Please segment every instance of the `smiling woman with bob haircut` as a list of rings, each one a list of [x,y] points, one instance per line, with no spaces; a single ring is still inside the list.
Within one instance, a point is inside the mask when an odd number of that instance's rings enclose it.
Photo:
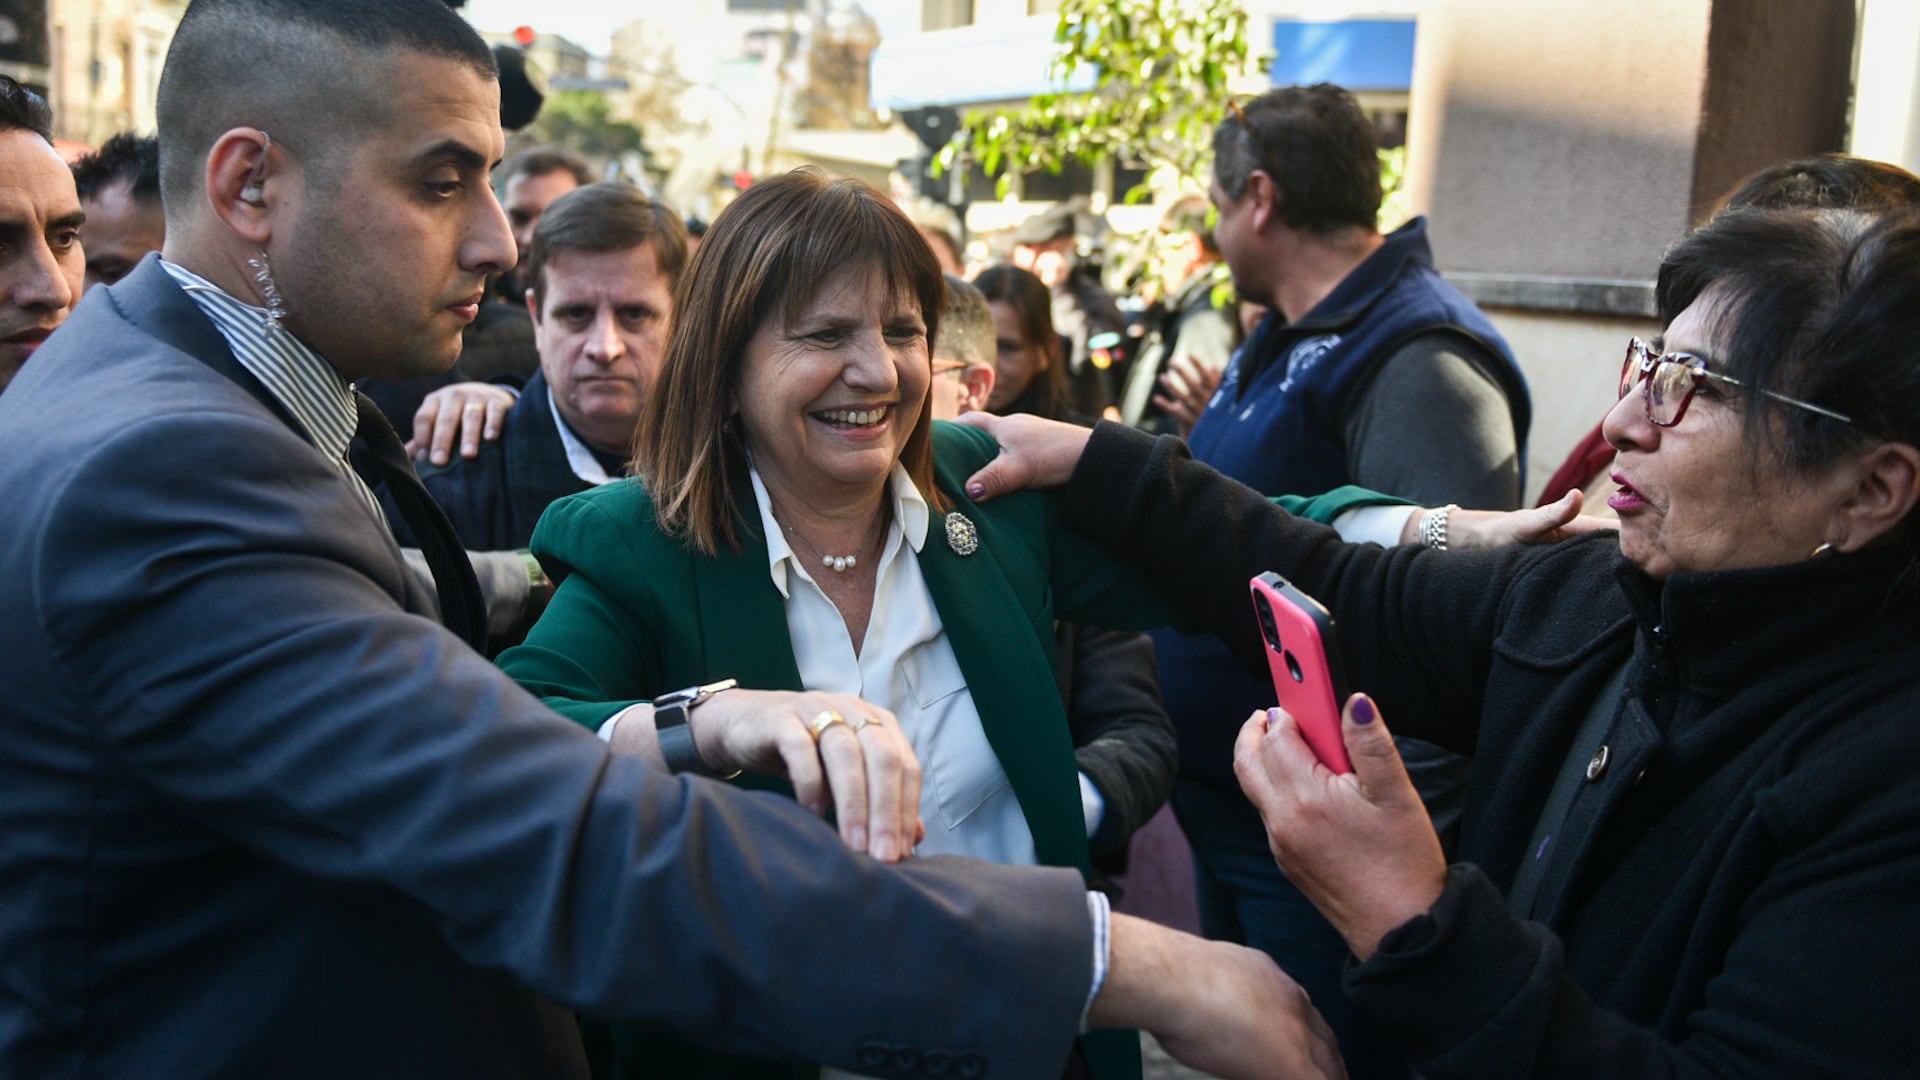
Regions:
[[[1249,575],[1275,569],[1332,608],[1352,687],[1343,729],[1355,772],[1337,777],[1316,762],[1291,717],[1257,713],[1240,729],[1235,773],[1261,812],[1276,860],[1344,936],[1355,959],[1344,973],[1346,995],[1429,1076],[1910,1076],[1920,1049],[1911,1009],[1920,996],[1920,784],[1920,510],[1920,216],[1742,210],[1725,212],[1668,252],[1656,285],[1664,339],[1630,344],[1604,433],[1615,449],[1619,528],[1550,547],[1484,553],[1346,546],[1187,458],[1182,445],[1104,425],[1094,433],[1024,417],[983,421],[1008,450],[979,484],[1063,483],[1062,522],[1120,547],[1257,671],[1266,667],[1245,594]],[[1474,755],[1456,862],[1448,866],[1385,729]]]
[[[633,753],[690,727],[704,762],[739,765],[726,751],[729,703],[756,690],[822,692],[850,702],[782,721],[781,739],[817,754],[838,783],[832,793],[843,839],[885,861],[926,853],[1087,869],[1093,794],[1137,782],[1114,738],[1079,739],[1063,712],[1052,664],[1055,617],[1129,627],[1170,613],[1123,565],[1053,526],[1057,498],[1035,493],[976,507],[961,484],[997,452],[983,433],[930,419],[931,340],[944,297],[943,275],[920,233],[890,201],[866,185],[804,170],[756,183],[716,218],[676,292],[674,325],[634,443],[637,483],[612,485],[554,504],[536,530],[532,547],[559,587],[524,646],[502,656],[501,666],[558,710]],[[725,1058],[645,1032],[615,1033],[622,1069],[651,1076],[791,1077],[794,1064]],[[1081,1037],[1078,1048],[1094,1077],[1137,1075],[1137,1036],[1108,1030]],[[654,727],[667,695],[693,700],[670,729]],[[824,810],[818,791],[800,797]]]

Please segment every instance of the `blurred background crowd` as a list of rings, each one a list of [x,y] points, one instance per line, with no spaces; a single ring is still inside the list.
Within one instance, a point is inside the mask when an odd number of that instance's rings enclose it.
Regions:
[[[1583,4],[1488,0],[1226,0],[1210,4],[1106,0],[700,0],[661,6],[469,0],[456,6],[493,43],[518,53],[546,103],[525,107],[507,153],[553,143],[582,154],[594,178],[625,177],[700,224],[755,179],[807,164],[873,182],[954,243],[952,256],[965,275],[1015,254],[1018,231],[1057,204],[1074,208],[1063,260],[1098,278],[1135,326],[1155,299],[1178,290],[1179,261],[1156,263],[1157,227],[1182,197],[1205,194],[1205,157],[1178,148],[1201,146],[1231,95],[1327,80],[1356,92],[1389,159],[1385,229],[1415,211],[1429,215],[1437,266],[1485,310],[1512,346],[1534,395],[1525,495],[1533,499],[1609,398],[1614,341],[1652,328],[1650,266],[1744,174],[1784,159],[1837,150],[1911,167],[1920,162],[1920,10],[1902,0],[1617,0]],[[121,131],[152,133],[154,91],[181,0],[14,0],[0,7],[0,71],[47,90],[62,151],[74,157]],[[1130,107],[1100,111],[1035,156],[982,139],[939,169],[940,152],[968,129],[967,116],[1017,117],[1056,92],[1099,89]],[[1085,62],[1069,73],[1052,68],[1063,13],[1076,19]],[[1135,41],[1137,52],[1101,52],[1100,36]],[[1141,72],[1146,54],[1160,56],[1159,71]]]

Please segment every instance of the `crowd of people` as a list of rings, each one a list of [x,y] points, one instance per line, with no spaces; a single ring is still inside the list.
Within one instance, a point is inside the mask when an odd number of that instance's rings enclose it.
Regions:
[[[1617,404],[1524,510],[1530,390],[1495,323],[1437,274],[1422,218],[1383,234],[1372,126],[1350,93],[1328,85],[1275,90],[1234,108],[1215,132],[1211,190],[1166,212],[1149,317],[1133,328],[1076,254],[1073,206],[1022,225],[1009,262],[958,277],[955,246],[868,185],[807,169],[761,180],[700,226],[559,147],[504,156],[494,54],[439,0],[192,0],[168,52],[154,137],[117,136],[70,168],[52,148],[46,103],[0,75],[0,534],[6,733],[0,761],[0,1075],[13,1076],[1138,1077],[1142,1030],[1179,1060],[1218,1076],[1901,1075],[1920,1057],[1904,1011],[1920,993],[1920,942],[1900,898],[1920,880],[1920,797],[1903,775],[1920,642],[1920,177],[1839,154],[1762,169],[1657,267],[1660,337],[1626,343]],[[1340,728],[1354,771],[1329,772],[1275,698],[1247,581],[1274,569],[1331,608],[1350,686]],[[1170,802],[1192,847],[1202,936],[1119,913],[1108,896],[1133,834]]]

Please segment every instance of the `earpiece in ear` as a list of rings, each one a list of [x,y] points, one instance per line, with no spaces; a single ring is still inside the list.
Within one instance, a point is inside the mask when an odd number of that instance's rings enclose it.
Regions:
[[[272,138],[262,129],[258,129],[263,141],[260,154],[249,177],[237,195],[239,201],[258,208],[264,206],[264,183],[269,154],[272,148]]]

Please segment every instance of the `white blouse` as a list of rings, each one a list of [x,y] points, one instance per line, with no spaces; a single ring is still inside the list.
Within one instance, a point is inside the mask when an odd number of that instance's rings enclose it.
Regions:
[[[834,572],[788,545],[785,531],[772,515],[768,493],[756,469],[750,475],[767,542],[770,577],[784,598],[791,643],[803,686],[809,690],[853,694],[893,712],[924,770],[920,814],[928,832],[916,853],[964,855],[1005,864],[1030,865],[1038,862],[1033,838],[1014,793],[985,734],[977,710],[919,568],[917,553],[926,542],[930,518],[929,505],[897,463],[889,481],[894,510],[877,569],[874,601],[863,646],[857,655],[842,615],[816,583],[813,574]]]

